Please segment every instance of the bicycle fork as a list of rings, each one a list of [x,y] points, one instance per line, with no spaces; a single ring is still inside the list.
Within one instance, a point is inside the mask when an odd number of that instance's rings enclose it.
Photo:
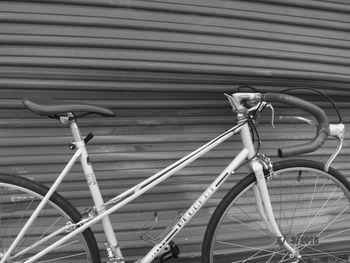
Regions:
[[[287,241],[280,231],[280,230],[275,218],[272,207],[269,193],[267,188],[266,179],[263,170],[263,166],[255,159],[251,161],[251,167],[255,174],[257,180],[257,184],[254,188],[254,192],[259,214],[261,217],[268,230],[277,238],[277,242],[286,249],[290,252],[289,258],[295,258],[297,263],[301,258],[301,256],[298,251],[291,246]]]
[[[250,165],[255,175],[257,180],[257,184],[254,188],[254,192],[259,214],[267,228],[276,238],[277,242],[287,250],[290,252],[290,258],[295,258],[297,263],[301,258],[299,252],[288,243],[286,239],[282,234],[276,221],[273,211],[270,198],[263,169],[263,166],[255,156],[256,154],[253,142],[250,133],[249,128],[247,124],[244,124],[241,131],[241,136],[243,144],[245,148],[249,149],[250,155],[247,157],[251,158]],[[238,117],[243,117],[239,113]]]

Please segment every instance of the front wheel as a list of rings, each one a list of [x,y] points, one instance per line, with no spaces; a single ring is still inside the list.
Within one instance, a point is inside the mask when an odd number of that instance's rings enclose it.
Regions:
[[[300,253],[301,257],[298,262],[345,262],[350,252],[350,215],[349,211],[350,189],[350,184],[343,175],[334,169],[324,172],[322,163],[306,160],[287,160],[274,164],[274,170],[276,174],[267,184],[276,221],[285,240]],[[202,263],[223,262],[297,262],[297,258],[291,258],[289,253],[277,238],[268,231],[258,212],[253,189],[256,184],[255,176],[253,172],[243,179],[227,193],[216,209],[208,225],[204,238],[202,250]]]
[[[48,188],[27,179],[20,177],[0,174],[0,261],[20,231],[47,192]],[[79,221],[81,217],[80,213],[66,200],[55,192],[37,217],[6,262],[24,262],[37,253],[41,251],[67,233],[67,229],[58,233],[58,230],[70,223]],[[99,253],[96,241],[90,229],[86,229],[83,233],[77,235],[42,257],[35,262],[62,262],[100,263]],[[52,233],[57,233],[49,238]]]

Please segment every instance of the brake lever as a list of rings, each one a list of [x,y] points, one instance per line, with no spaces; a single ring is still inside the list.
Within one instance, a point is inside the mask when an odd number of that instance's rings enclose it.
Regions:
[[[272,128],[275,128],[274,122],[275,116],[275,112],[273,107],[271,103],[267,103],[266,106],[266,107],[270,108],[271,112],[271,124]]]
[[[248,112],[251,112],[256,110],[260,110],[260,111],[265,108],[270,108],[272,114],[271,119],[271,124],[272,128],[275,128],[274,122],[275,116],[275,112],[273,107],[271,103],[262,102],[262,103],[255,105],[255,106],[248,109]]]
[[[339,153],[343,146],[344,141],[345,125],[342,123],[338,124],[330,124],[330,135],[336,138],[337,138],[338,141],[336,150],[335,150],[331,156],[325,164],[324,169],[325,172],[328,172],[329,168],[331,164]]]

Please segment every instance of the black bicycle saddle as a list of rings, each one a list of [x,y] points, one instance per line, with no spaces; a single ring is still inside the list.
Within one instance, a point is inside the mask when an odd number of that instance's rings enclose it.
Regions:
[[[62,101],[45,98],[39,97],[26,97],[22,99],[23,104],[30,110],[35,113],[41,116],[58,117],[65,116],[69,113],[73,113],[74,116],[77,117],[85,116],[91,114],[96,114],[107,117],[110,117],[114,116],[114,112],[107,108],[102,107],[93,105],[77,103],[70,103]]]

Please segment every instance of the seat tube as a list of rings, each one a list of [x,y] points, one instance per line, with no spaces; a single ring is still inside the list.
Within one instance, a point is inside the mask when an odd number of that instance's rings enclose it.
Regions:
[[[95,175],[86,147],[84,140],[82,140],[81,136],[77,122],[73,119],[70,124],[71,130],[73,137],[74,142],[77,147],[82,149],[81,158],[81,163],[86,179],[87,183],[93,199],[97,213],[101,211],[104,207],[104,202]],[[113,227],[110,220],[109,216],[107,216],[101,219],[103,228],[108,242],[108,247],[113,254],[113,256],[122,259],[122,255],[120,250],[116,236],[115,236]],[[123,262],[122,260],[118,262]]]

